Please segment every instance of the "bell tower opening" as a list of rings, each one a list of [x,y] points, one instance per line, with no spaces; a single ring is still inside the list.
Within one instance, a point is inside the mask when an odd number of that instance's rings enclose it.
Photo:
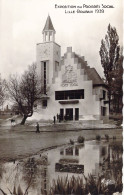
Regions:
[[[43,42],[51,42],[51,41],[55,42],[55,33],[56,33],[51,20],[50,16],[48,15],[45,26],[42,33],[43,35]]]

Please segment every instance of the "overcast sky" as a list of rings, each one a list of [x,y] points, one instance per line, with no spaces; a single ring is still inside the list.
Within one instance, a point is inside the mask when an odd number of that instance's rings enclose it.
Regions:
[[[107,27],[109,23],[116,28],[120,39],[120,45],[122,45],[122,29],[123,23],[122,19],[122,14],[123,0],[57,0],[0,0],[0,72],[3,78],[7,78],[9,74],[14,73],[22,73],[27,67],[31,63],[36,61],[36,43],[42,42],[42,31],[44,27],[48,14],[49,14],[52,20],[53,25],[56,31],[56,43],[61,44],[62,55],[65,53],[68,46],[72,46],[73,51],[80,55],[85,56],[85,59],[91,67],[95,67],[101,76],[103,69],[102,71],[100,60],[99,51],[102,37],[103,39],[107,31]],[[106,8],[104,14],[101,13],[97,14],[65,14],[63,9],[55,9],[55,4],[60,5],[76,5],[82,6],[83,4],[92,5],[99,5],[103,4],[108,5],[112,5],[115,7],[110,9]]]

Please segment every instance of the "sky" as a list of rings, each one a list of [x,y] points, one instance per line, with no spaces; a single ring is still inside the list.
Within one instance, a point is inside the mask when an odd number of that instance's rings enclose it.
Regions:
[[[36,44],[43,41],[42,33],[48,14],[50,15],[53,25],[56,31],[55,40],[61,47],[61,51],[62,55],[66,52],[66,48],[72,46],[72,50],[78,54],[85,57],[85,59],[90,67],[95,67],[99,74],[103,77],[103,70],[100,62],[99,49],[100,51],[101,40],[104,39],[107,29],[109,23],[116,28],[119,36],[119,43],[122,47],[123,39],[122,40],[123,29],[123,12],[122,14],[123,1],[121,0],[56,0],[0,0],[0,71],[2,78],[7,78],[11,74],[16,74],[14,73],[22,74],[26,70],[29,65],[36,61]],[[79,13],[71,14],[65,13],[65,9],[61,8],[55,8],[55,4],[60,5],[70,5],[81,6],[84,4],[88,6],[95,5],[113,5],[115,8],[105,8],[103,13]],[[89,10],[90,9],[86,8],[82,10]],[[96,9],[91,8],[90,10],[95,10]]]

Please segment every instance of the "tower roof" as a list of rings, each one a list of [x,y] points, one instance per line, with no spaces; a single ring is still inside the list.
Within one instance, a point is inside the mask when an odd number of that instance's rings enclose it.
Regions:
[[[56,31],[55,30],[52,23],[50,16],[48,15],[45,26],[43,30],[43,32],[46,31],[50,31],[48,30],[52,31]]]

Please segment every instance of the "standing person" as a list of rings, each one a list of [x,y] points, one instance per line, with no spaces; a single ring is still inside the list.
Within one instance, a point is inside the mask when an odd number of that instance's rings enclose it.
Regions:
[[[36,128],[36,133],[40,133],[39,128],[39,123],[37,121]]]
[[[55,125],[56,119],[55,115],[53,118],[54,122]]]

